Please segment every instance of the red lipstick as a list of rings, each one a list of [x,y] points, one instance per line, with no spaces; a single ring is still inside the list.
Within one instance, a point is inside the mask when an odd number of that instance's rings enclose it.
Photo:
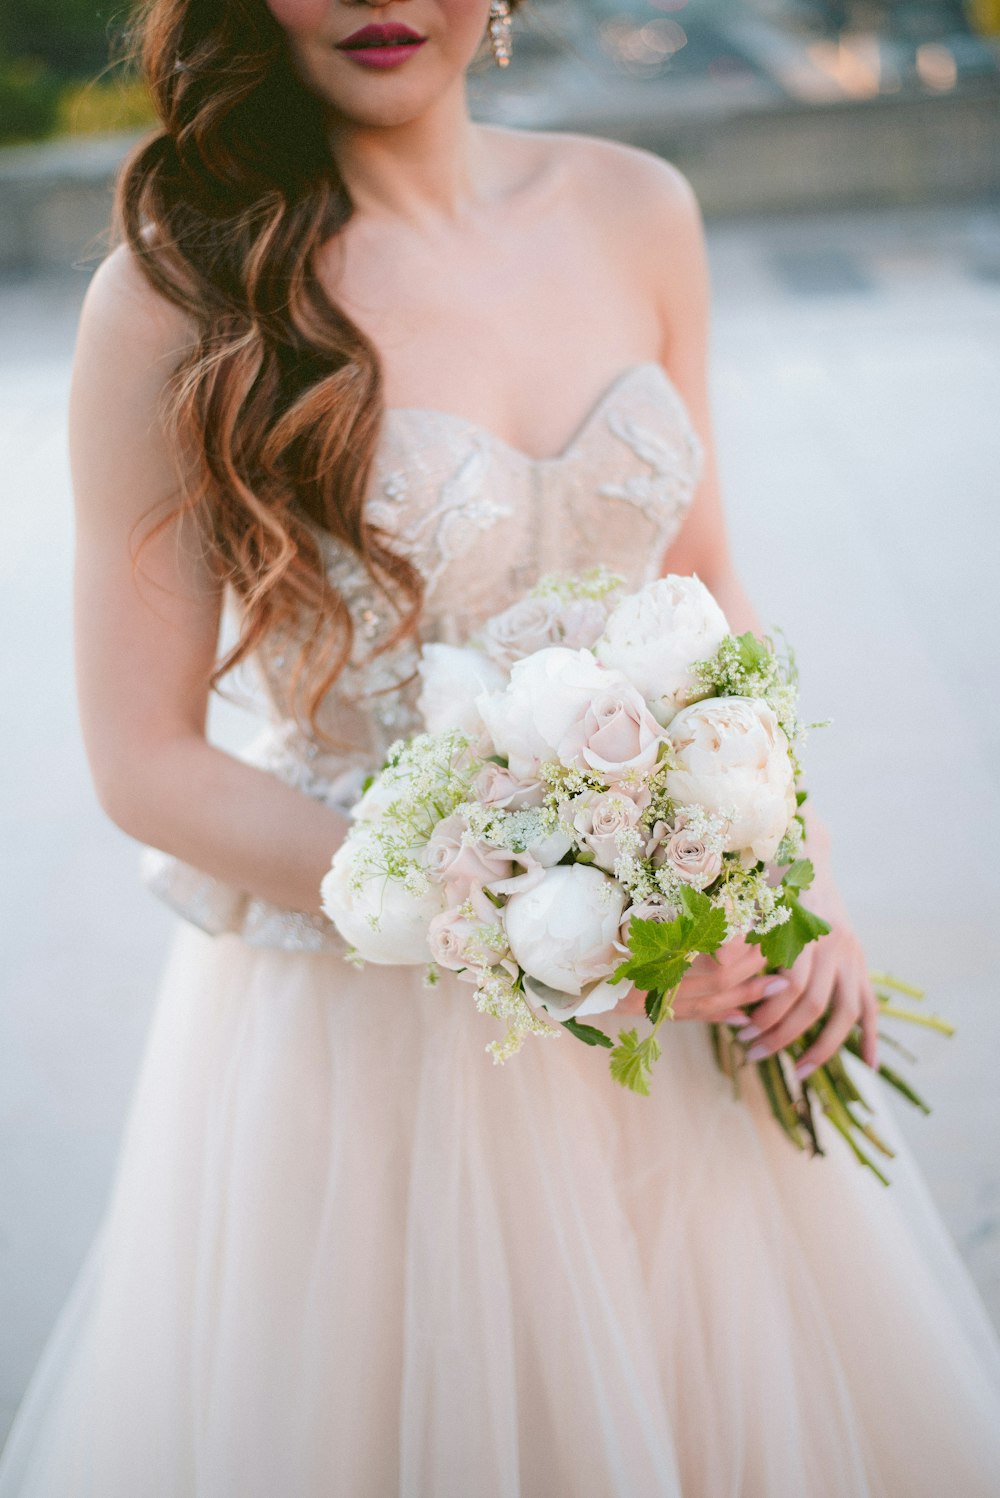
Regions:
[[[386,68],[396,66],[416,53],[427,38],[399,22],[393,23],[368,23],[336,44],[337,48],[353,61],[365,67]]]

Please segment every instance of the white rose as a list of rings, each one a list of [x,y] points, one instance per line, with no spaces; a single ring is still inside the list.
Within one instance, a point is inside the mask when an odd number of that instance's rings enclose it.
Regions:
[[[625,980],[613,985],[606,979],[624,957],[618,935],[626,895],[620,886],[594,866],[571,864],[549,868],[542,879],[526,892],[512,895],[503,912],[508,941],[513,955],[525,973],[525,990],[544,1008],[561,1019],[576,1015],[599,1013],[614,1007],[631,985]]]
[[[716,600],[697,576],[668,575],[653,581],[623,600],[609,617],[604,633],[594,648],[598,661],[621,671],[639,691],[662,726],[668,724],[678,708],[706,695],[689,669],[692,664],[710,656],[729,632],[728,623]]]
[[[535,779],[540,763],[557,758],[558,745],[584,715],[596,696],[628,685],[620,673],[603,669],[588,650],[573,651],[563,647],[548,647],[513,664],[509,685],[502,692],[484,693],[475,700],[497,753],[507,757],[512,774],[522,779]]]
[[[718,815],[735,810],[735,816],[726,834],[725,850],[742,854],[746,860],[770,862],[797,809],[788,741],[772,709],[761,698],[719,697],[694,704],[679,711],[670,724],[669,735],[679,768],[667,771],[666,790],[678,803],[695,803]]]
[[[423,685],[416,703],[429,733],[439,733],[456,728],[476,740],[482,730],[482,722],[474,701],[481,692],[499,690],[506,682],[506,673],[480,650],[437,643],[423,645],[418,669]]]
[[[432,884],[424,895],[410,894],[402,884],[376,872],[366,879],[358,891],[353,886],[358,860],[367,856],[366,837],[355,834],[347,837],[337,850],[321,885],[322,907],[346,941],[365,960],[376,964],[411,965],[425,963],[431,959],[427,939],[429,923],[444,907],[444,893],[440,887]]]

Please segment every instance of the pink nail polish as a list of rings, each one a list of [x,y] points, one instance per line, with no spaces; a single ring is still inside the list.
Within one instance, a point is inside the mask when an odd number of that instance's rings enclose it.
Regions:
[[[741,1034],[740,1038],[744,1040],[752,1040],[759,1036],[762,1032],[759,1028],[751,1022],[746,1024],[741,1030]]]
[[[746,1053],[746,1059],[749,1061],[755,1061],[765,1058],[769,1053],[769,1045],[759,1043],[752,1046]]]
[[[749,1025],[750,1021],[748,1016],[739,1012],[725,1016],[725,1022],[735,1028],[741,1028]]]
[[[781,977],[774,977],[765,985],[761,992],[763,997],[768,997],[773,996],[787,989],[789,985],[789,981]]]
[[[795,1065],[794,1069],[796,1077],[801,1081],[816,1069],[817,1062],[808,1062],[806,1063],[799,1063]]]

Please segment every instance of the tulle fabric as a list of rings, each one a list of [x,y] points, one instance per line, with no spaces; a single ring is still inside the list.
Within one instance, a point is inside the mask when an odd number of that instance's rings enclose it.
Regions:
[[[808,1160],[783,1139],[752,1077],[739,1101],[715,1066],[703,1026],[669,1025],[650,1099],[613,1086],[604,1056],[563,1033],[496,1067],[482,1049],[498,1028],[474,1010],[470,989],[450,976],[427,990],[418,970],[353,969],[335,954],[263,950],[180,923],[163,976],[105,1218],[36,1369],[0,1463],[0,1498],[390,1498],[970,1498],[1000,1492],[1000,1346],[874,1078],[863,1079],[896,1154],[887,1191],[826,1131],[828,1157]]]

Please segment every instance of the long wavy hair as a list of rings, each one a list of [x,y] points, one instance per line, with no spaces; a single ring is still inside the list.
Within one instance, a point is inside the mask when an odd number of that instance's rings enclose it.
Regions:
[[[355,554],[392,610],[393,625],[373,649],[380,653],[414,632],[421,607],[421,575],[366,518],[364,504],[384,409],[382,373],[375,345],[327,294],[315,272],[316,251],[349,220],[353,206],[330,149],[324,101],[301,81],[284,31],[261,0],[141,0],[125,38],[125,52],[147,80],[161,127],[131,150],[116,181],[111,242],[126,240],[152,287],[189,315],[197,334],[166,386],[163,415],[167,432],[188,460],[178,505],[147,531],[133,560],[161,529],[190,512],[207,542],[212,575],[233,587],[242,604],[239,637],[210,672],[209,690],[252,651],[294,645],[295,657],[288,665],[289,712],[326,744],[336,743],[316,721],[320,704],[352,655],[354,636],[349,608],[332,582],[317,527]]]

